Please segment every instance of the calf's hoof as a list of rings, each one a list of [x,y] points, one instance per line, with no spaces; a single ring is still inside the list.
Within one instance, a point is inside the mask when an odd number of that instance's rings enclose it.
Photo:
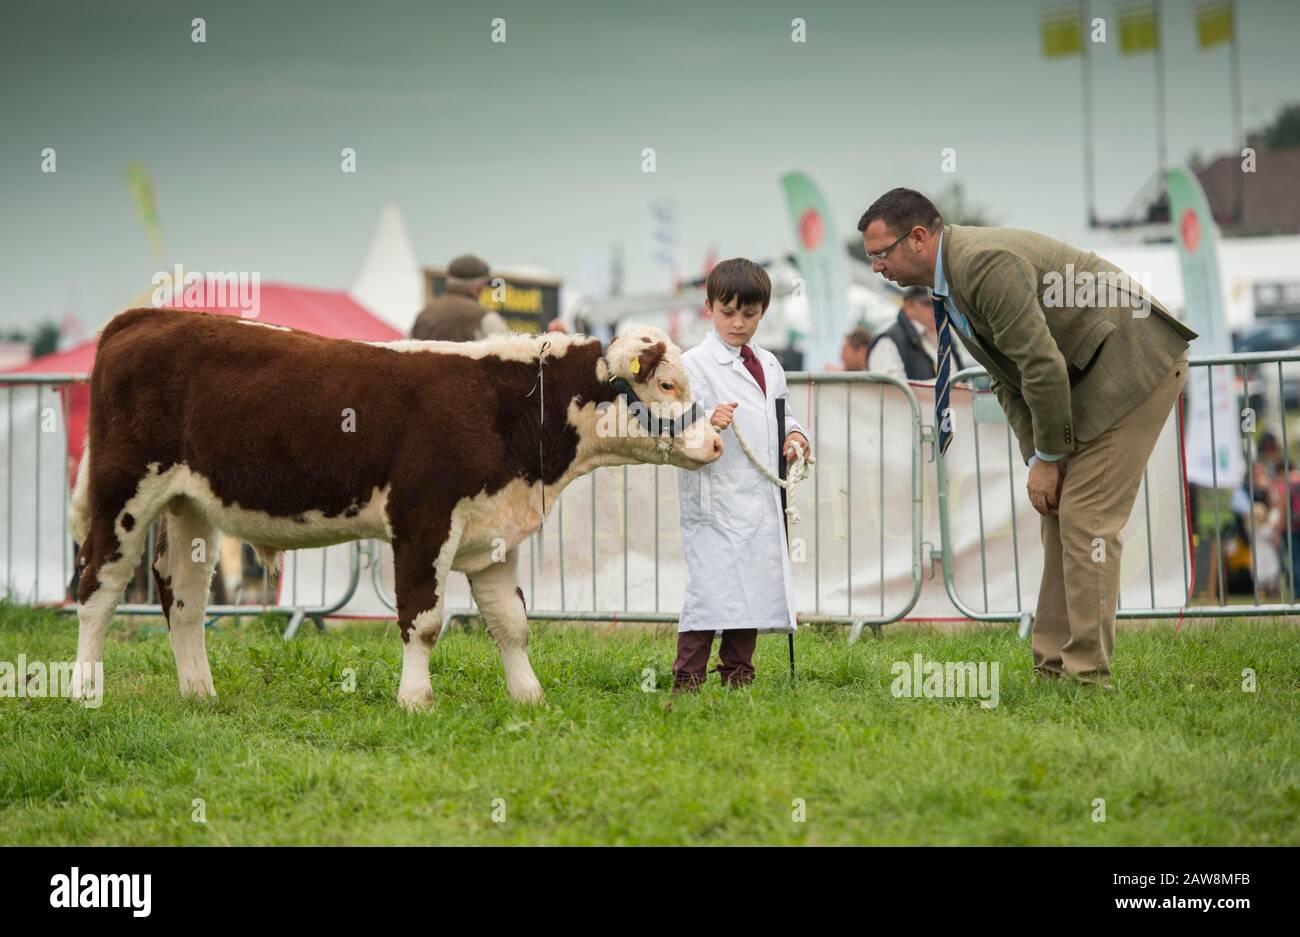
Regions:
[[[427,712],[433,708],[434,702],[431,686],[412,690],[400,690],[398,696],[398,703],[408,712]]]
[[[97,685],[98,680],[102,680],[102,673],[97,677],[95,671],[96,665],[90,662],[75,662],[68,688],[68,698],[88,706],[97,704],[96,699],[102,700],[103,685]]]
[[[181,698],[186,699],[205,700],[215,698],[217,694],[212,683],[198,680],[181,682],[179,688]]]
[[[521,681],[517,684],[508,687],[508,691],[511,697],[517,702],[533,705],[540,704],[543,700],[543,691],[539,682],[534,678],[530,678],[526,681]]]

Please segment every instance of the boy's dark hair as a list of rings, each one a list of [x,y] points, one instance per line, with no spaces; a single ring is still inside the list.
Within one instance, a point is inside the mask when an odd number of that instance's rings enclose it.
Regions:
[[[921,193],[911,189],[899,187],[891,190],[878,198],[863,214],[858,224],[858,232],[864,232],[871,222],[878,219],[883,220],[890,231],[897,235],[910,231],[919,225],[933,232],[942,226],[942,216],[930,199]]]
[[[859,325],[845,335],[845,340],[854,350],[869,349],[872,343],[872,336],[865,326]]]
[[[758,303],[765,312],[771,299],[771,282],[768,274],[761,265],[743,258],[733,258],[716,264],[709,273],[706,282],[706,297],[711,305],[715,302],[730,303],[734,301],[738,307]]]

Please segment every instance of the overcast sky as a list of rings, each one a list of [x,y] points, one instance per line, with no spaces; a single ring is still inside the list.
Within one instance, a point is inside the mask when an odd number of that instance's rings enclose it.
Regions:
[[[1092,243],[1083,221],[1079,59],[1042,59],[1035,0],[654,2],[276,2],[43,0],[7,6],[0,41],[0,280],[0,326],[76,314],[93,327],[146,287],[156,266],[123,177],[127,162],[141,160],[153,176],[168,259],[192,270],[259,271],[265,280],[344,289],[354,283],[385,202],[402,207],[419,261],[435,265],[469,249],[497,264],[539,264],[577,286],[586,254],[624,243],[628,290],[663,288],[668,274],[650,260],[650,200],[675,199],[685,271],[697,273],[707,250],[762,258],[793,246],[777,180],[789,169],[806,170],[824,190],[839,234],[848,238],[869,201],[895,184],[936,192],[956,179],[1002,223]],[[1120,57],[1115,22],[1094,58],[1099,194],[1103,213],[1119,212],[1155,168],[1152,56]],[[1170,156],[1224,151],[1231,145],[1227,47],[1196,48],[1190,0],[1164,0]],[[1239,22],[1246,126],[1264,124],[1285,101],[1300,101],[1299,4],[1291,0],[1241,0]],[[42,148],[56,148],[57,173],[41,173]],[[342,148],[356,148],[357,173],[340,171]],[[193,17],[206,18],[206,44],[190,41]],[[504,17],[507,42],[492,44],[490,20]],[[940,171],[944,147],[957,150],[957,173]],[[806,20],[807,43],[791,42],[793,18]],[[643,174],[641,152],[654,147],[657,172]],[[1092,15],[1114,18],[1113,2],[1093,0]]]

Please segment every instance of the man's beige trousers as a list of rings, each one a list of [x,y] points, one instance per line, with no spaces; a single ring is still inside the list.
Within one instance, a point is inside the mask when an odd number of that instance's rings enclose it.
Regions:
[[[1041,517],[1044,566],[1032,636],[1034,670],[1053,676],[1070,675],[1093,682],[1109,680],[1121,571],[1122,544],[1118,534],[1130,516],[1150,454],[1186,381],[1188,367],[1186,354],[1179,357],[1149,396],[1096,438],[1080,445],[1066,460],[1058,515]]]

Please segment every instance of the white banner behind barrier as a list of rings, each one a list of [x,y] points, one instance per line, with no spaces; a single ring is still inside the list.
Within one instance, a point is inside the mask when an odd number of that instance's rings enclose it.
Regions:
[[[0,530],[0,592],[17,604],[61,603],[73,570],[71,538],[67,533],[66,511],[68,480],[66,427],[59,389],[53,385],[15,385],[0,387]]]
[[[973,611],[1034,611],[1042,568],[1040,518],[1029,503],[1025,491],[1028,470],[1005,420],[979,422],[977,434],[972,432],[971,401],[974,395],[995,402],[992,393],[953,393],[957,431],[947,453],[950,524],[957,596]],[[1190,571],[1183,489],[1181,484],[1176,408],[1168,419],[1150,459],[1145,479],[1128,521],[1121,532],[1123,552],[1120,608],[1178,608],[1185,604]],[[934,496],[927,490],[925,540],[939,544]],[[937,582],[927,582],[925,601],[948,605],[947,615],[957,614]],[[923,408],[933,408],[933,389],[916,385],[913,389]],[[981,511],[983,519],[984,560],[981,564]],[[927,487],[934,485],[934,472],[928,472]],[[978,475],[976,469],[976,443],[979,447]],[[987,581],[987,602],[982,584]]]

